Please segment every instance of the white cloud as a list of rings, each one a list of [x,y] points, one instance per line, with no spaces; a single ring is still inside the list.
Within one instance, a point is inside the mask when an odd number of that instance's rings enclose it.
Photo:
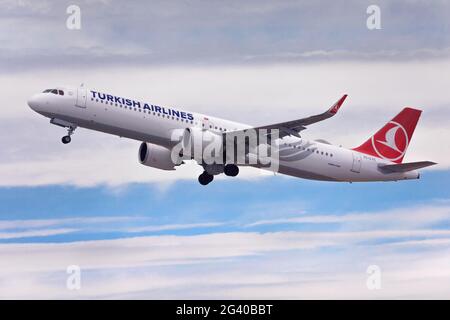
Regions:
[[[443,211],[441,206],[430,206],[420,208],[407,208],[362,215],[362,220],[353,215],[344,215],[340,221],[348,226],[331,231],[232,232],[203,234],[186,236],[165,235],[106,240],[83,241],[67,243],[22,243],[0,244],[0,298],[175,298],[182,299],[211,298],[251,298],[256,299],[299,298],[446,298],[450,292],[450,288],[447,284],[450,276],[450,230],[425,228],[437,222],[445,221],[448,211]],[[82,289],[78,291],[70,291],[65,288],[67,266],[75,264],[81,267]],[[367,267],[374,264],[381,268],[382,290],[372,292],[366,288]],[[185,224],[193,228],[208,226],[215,223]],[[164,230],[177,230],[181,225],[162,226]],[[404,217],[407,211],[416,223],[411,223]],[[383,224],[389,219],[392,223],[392,228],[388,230]],[[46,225],[30,221],[29,227]],[[330,221],[330,216],[325,216],[324,221]],[[362,225],[354,225],[355,220]]]
[[[213,228],[223,226],[230,223],[222,222],[211,222],[160,224],[149,224],[154,219],[143,216],[137,216],[133,217],[129,216],[106,216],[104,217],[79,217],[55,219],[40,219],[18,220],[0,220],[0,240],[16,239],[32,237],[45,237],[76,232],[84,232],[88,231],[100,234],[104,232],[119,232],[125,234],[160,232],[163,231],[174,231],[204,228]]]
[[[155,225],[147,226],[131,228],[126,229],[126,232],[136,233],[137,232],[146,232],[165,231],[169,231],[189,229],[199,228],[203,228],[216,227],[225,225],[225,223],[217,222],[206,222],[204,223],[195,223],[179,224],[175,224]]]
[[[386,0],[377,2],[382,9],[383,31],[369,31],[365,23],[367,6],[371,3],[355,0],[342,2],[315,1],[313,5],[306,1],[246,1],[210,2],[198,1],[152,1],[112,2],[108,0],[77,0],[82,12],[82,29],[75,32],[68,31],[65,24],[67,3],[58,1],[2,0],[0,4],[0,22],[2,46],[0,64],[0,70],[28,70],[41,67],[58,68],[62,65],[83,66],[107,65],[114,69],[117,65],[144,65],[166,63],[188,63],[199,64],[248,62],[245,58],[251,56],[253,60],[266,62],[324,60],[335,57],[345,59],[353,58],[370,60],[384,58],[402,60],[449,55],[445,48],[448,44],[448,17],[449,7],[447,1],[435,1],[431,7],[426,1],[398,1],[394,4]],[[152,28],[147,26],[152,21]]]
[[[3,240],[23,238],[36,237],[44,237],[57,235],[61,235],[78,231],[77,229],[65,228],[61,228],[59,229],[44,229],[24,231],[4,232],[0,232],[0,239]]]
[[[418,206],[410,208],[406,208],[387,210],[380,212],[369,212],[371,213],[359,212],[338,215],[314,214],[304,214],[300,216],[277,219],[271,219],[256,221],[245,225],[245,227],[252,227],[265,225],[288,224],[328,224],[330,223],[343,225],[347,228],[356,229],[362,228],[367,229],[382,229],[386,230],[400,228],[408,228],[429,227],[439,223],[445,223],[450,222],[450,207],[446,205],[438,206],[432,205]]]
[[[98,217],[75,217],[71,218],[49,219],[38,219],[16,220],[0,220],[0,230],[21,229],[33,229],[38,228],[59,226],[63,225],[80,224],[88,225],[109,223],[114,222],[121,222],[133,220],[144,220],[144,217],[115,216],[105,217],[100,216]]]
[[[390,245],[362,245],[359,241],[416,236],[443,236],[450,240],[450,231],[419,230],[415,231],[379,231],[335,234],[307,232],[251,233],[225,233],[191,236],[164,236],[58,244],[18,244],[0,245],[0,253],[4,258],[0,263],[0,294],[1,298],[64,297],[99,298],[103,297],[174,298],[197,298],[202,297],[225,298],[332,298],[408,297],[413,294],[419,297],[444,297],[450,290],[444,281],[450,274],[448,241],[442,241],[436,249],[436,243],[428,245],[431,249],[412,254],[400,251]],[[366,270],[367,266],[374,263],[380,265],[383,271],[384,290],[374,293],[365,288]],[[82,270],[82,291],[71,292],[64,288],[66,267],[73,264],[79,265]],[[320,250],[326,248],[341,248],[336,251]],[[442,271],[438,274],[434,273],[435,269]]]
[[[407,52],[399,50],[383,50],[367,52],[347,50],[316,50],[300,52],[284,52],[265,54],[249,55],[244,58],[247,60],[254,61],[262,61],[266,60],[271,61],[281,61],[285,60],[293,62],[306,58],[313,59],[326,58],[336,60],[340,59],[344,61],[357,60],[369,60],[398,59],[398,60],[409,59],[449,58],[450,48],[438,49],[432,49],[420,48],[422,49],[411,50]]]

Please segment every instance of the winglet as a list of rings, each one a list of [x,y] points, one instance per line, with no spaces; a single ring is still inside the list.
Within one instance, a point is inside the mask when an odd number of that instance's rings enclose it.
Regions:
[[[328,110],[328,113],[334,114],[333,115],[337,113],[339,109],[340,108],[347,97],[349,95],[345,94]]]

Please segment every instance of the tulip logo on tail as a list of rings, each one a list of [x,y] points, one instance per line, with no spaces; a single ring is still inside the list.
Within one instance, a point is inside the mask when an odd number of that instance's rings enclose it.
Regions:
[[[409,143],[407,131],[405,129],[402,125],[394,121],[390,121],[385,127],[372,137],[372,144],[373,148],[379,157],[387,160],[394,161],[402,158],[405,154]]]
[[[381,158],[392,162],[401,163],[405,154],[420,116],[421,114],[421,110],[406,107],[383,127],[371,137],[358,147],[352,150]]]

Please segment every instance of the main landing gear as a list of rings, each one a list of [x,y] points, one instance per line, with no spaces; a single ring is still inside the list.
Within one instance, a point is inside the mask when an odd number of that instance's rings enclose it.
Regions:
[[[68,129],[68,134],[66,136],[62,137],[61,141],[62,141],[63,144],[67,144],[71,142],[71,136],[74,132],[76,128],[77,127],[73,127],[71,125]]]
[[[210,174],[205,171],[203,173],[199,175],[198,180],[201,185],[206,185],[213,181],[214,177],[214,176]]]
[[[233,177],[237,176],[239,172],[239,169],[237,165],[233,164],[227,164],[219,170],[219,169],[215,168],[216,170],[211,169],[213,168],[205,167],[205,171],[201,174],[199,175],[198,180],[201,185],[207,185],[213,181],[214,177],[214,175],[219,174],[223,172],[225,175]]]
[[[237,165],[233,164],[227,164],[226,166],[225,164],[224,171],[225,175],[233,177],[237,176],[239,172],[239,169]]]

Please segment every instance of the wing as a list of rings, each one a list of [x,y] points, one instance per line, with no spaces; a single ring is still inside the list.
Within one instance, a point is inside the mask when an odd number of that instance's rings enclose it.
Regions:
[[[315,115],[305,118],[279,123],[247,129],[248,130],[254,130],[258,132],[259,130],[263,129],[267,130],[269,136],[271,130],[275,129],[279,129],[279,138],[283,138],[285,136],[292,135],[300,138],[299,132],[306,129],[306,126],[319,122],[334,116],[342,105],[344,101],[347,97],[346,93],[334,104],[326,111],[320,114]],[[236,131],[231,133],[237,133]],[[244,132],[247,130],[243,130]]]

